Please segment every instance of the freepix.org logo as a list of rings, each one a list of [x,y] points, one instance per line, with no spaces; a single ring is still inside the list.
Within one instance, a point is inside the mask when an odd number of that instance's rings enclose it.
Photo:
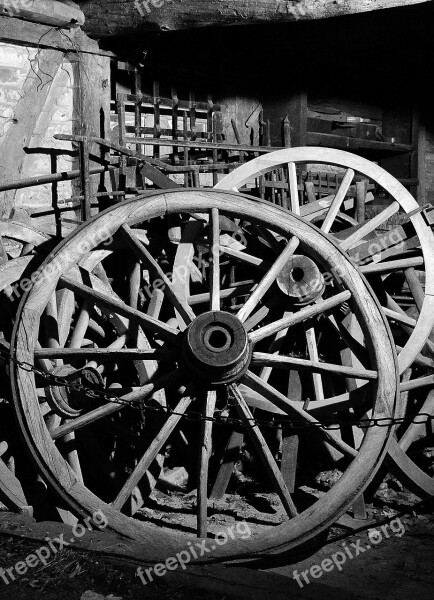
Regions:
[[[159,9],[168,4],[172,4],[175,0],[135,0],[134,4],[137,10],[142,17],[145,17],[151,14],[154,9]]]

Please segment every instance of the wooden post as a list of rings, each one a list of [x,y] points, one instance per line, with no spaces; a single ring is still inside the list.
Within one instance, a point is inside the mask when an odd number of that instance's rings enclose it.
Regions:
[[[91,217],[91,200],[90,177],[90,156],[89,158],[90,146],[87,136],[87,128],[85,125],[82,132],[84,139],[79,142],[79,150],[80,170],[81,174],[80,178],[81,186],[81,192],[83,199],[81,202],[81,221],[88,221]]]

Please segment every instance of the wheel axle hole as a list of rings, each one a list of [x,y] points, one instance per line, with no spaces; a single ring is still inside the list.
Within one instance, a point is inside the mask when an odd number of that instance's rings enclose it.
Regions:
[[[232,344],[232,338],[231,333],[221,326],[216,325],[209,328],[206,332],[204,336],[204,343],[208,348],[210,350],[214,352],[221,352],[229,349]]]
[[[299,282],[303,280],[305,274],[304,271],[301,267],[295,267],[291,272],[291,277],[295,282]]]
[[[220,330],[215,330],[210,333],[209,339],[208,341],[210,346],[216,349],[220,349],[224,347],[227,343],[228,339],[228,335],[224,332]]]

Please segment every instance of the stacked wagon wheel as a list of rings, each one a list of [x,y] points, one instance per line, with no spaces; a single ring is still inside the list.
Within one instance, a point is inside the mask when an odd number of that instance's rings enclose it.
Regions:
[[[80,517],[101,508],[113,530],[145,542],[150,554],[142,559],[162,560],[196,537],[213,537],[230,525],[225,545],[213,544],[211,553],[196,560],[211,561],[284,552],[315,536],[335,521],[368,484],[385,456],[392,427],[368,427],[369,419],[393,419],[397,409],[397,375],[395,352],[382,311],[357,269],[333,241],[297,216],[251,197],[223,191],[172,191],[139,197],[108,210],[81,227],[50,254],[20,306],[13,337],[11,371],[15,409],[23,437],[40,474],[56,491],[60,504]],[[338,459],[342,475],[332,487],[317,493],[318,464]],[[362,420],[363,440],[356,444],[335,432]],[[183,470],[184,481],[168,480],[167,473]],[[352,334],[349,324],[357,326],[358,339]],[[309,344],[300,343],[305,331]],[[322,384],[323,398],[316,394]]]
[[[34,249],[48,242],[49,237],[36,229],[29,223],[29,219],[23,218],[24,212],[18,210],[18,214],[7,221],[1,221],[0,229],[0,349],[6,357],[9,352],[10,337],[17,307],[20,297],[20,287],[13,288],[21,279],[27,270],[31,273],[35,270],[39,259],[34,255]],[[18,474],[21,465],[17,464],[17,445],[19,436],[14,426],[14,420],[9,401],[9,393],[8,376],[4,363],[0,367],[1,388],[0,461],[0,499],[7,508],[14,511],[31,510]]]
[[[286,170],[289,195],[286,206],[294,212],[317,225],[323,232],[332,236],[370,282],[390,323],[397,349],[399,369],[401,376],[402,414],[411,419],[398,428],[397,435],[389,449],[388,464],[393,473],[412,491],[423,498],[434,494],[433,474],[421,469],[420,456],[416,462],[411,458],[416,442],[430,433],[430,420],[434,413],[433,375],[434,361],[433,329],[434,321],[434,244],[429,217],[409,193],[398,181],[376,164],[346,152],[324,148],[309,147],[277,151],[256,159],[235,170],[217,185],[217,189],[241,190],[248,184],[266,177],[272,181],[276,172]],[[340,183],[334,195],[313,197],[314,187],[309,183],[305,185],[311,202],[303,205],[297,179],[297,170],[307,169],[313,171],[324,170],[339,176]],[[424,413],[424,417],[415,417],[419,413]],[[321,398],[322,390],[316,389]],[[374,207],[378,202],[380,209]]]
[[[29,462],[27,454],[21,443],[11,406],[9,373],[5,361],[9,355],[10,341],[18,307],[22,296],[32,283],[31,277],[38,269],[46,255],[55,247],[60,239],[55,232],[65,235],[74,228],[70,225],[62,223],[59,227],[47,225],[39,226],[37,220],[31,218],[24,209],[16,209],[9,219],[0,221],[0,350],[2,357],[0,364],[1,396],[0,408],[1,412],[0,427],[0,500],[9,510],[31,512],[45,517],[57,516],[57,511],[46,504],[46,486]]]

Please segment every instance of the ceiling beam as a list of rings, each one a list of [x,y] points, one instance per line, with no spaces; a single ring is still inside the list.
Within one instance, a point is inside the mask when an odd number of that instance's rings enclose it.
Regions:
[[[0,15],[7,17],[11,17],[56,27],[81,26],[84,22],[84,15],[78,6],[72,6],[56,0],[0,0]]]
[[[210,0],[129,0],[120,1],[112,0],[102,3],[96,0],[83,0],[80,4],[86,16],[85,30],[91,35],[106,37],[134,32],[161,31],[171,31],[211,26],[292,22],[327,18],[426,3],[434,0],[226,0],[222,1]]]

